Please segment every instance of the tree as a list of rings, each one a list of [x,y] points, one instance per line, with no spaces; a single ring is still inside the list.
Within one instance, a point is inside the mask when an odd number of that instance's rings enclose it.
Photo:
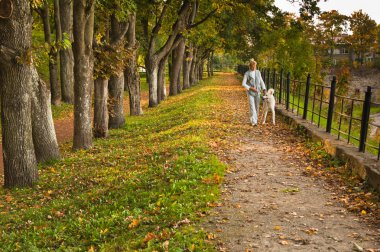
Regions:
[[[353,34],[349,36],[347,40],[351,45],[353,49],[358,56],[361,66],[364,62],[364,58],[365,54],[372,51],[375,44],[377,35],[376,30],[376,22],[370,18],[368,14],[362,12],[362,10],[353,13],[352,14],[349,20],[350,22],[350,28]]]
[[[324,12],[320,14],[319,19],[322,22],[318,25],[321,29],[323,35],[322,39],[320,36],[319,40],[324,40],[324,42],[328,45],[330,52],[330,59],[332,59],[334,51],[336,47],[337,43],[339,43],[343,42],[341,38],[339,41],[339,38],[343,31],[344,31],[347,24],[347,18],[346,16],[341,14],[337,11],[336,10],[332,10],[328,12]]]
[[[57,33],[56,41],[52,43],[51,34],[52,34],[50,22],[50,15],[49,4],[48,0],[45,0],[42,6],[36,8],[36,11],[40,16],[43,22],[45,42],[49,47],[49,72],[50,82],[51,100],[52,104],[57,105],[60,103],[60,88],[58,78],[58,64],[57,66],[58,58],[58,45],[60,38],[61,34]],[[58,15],[56,12],[54,16],[57,22]]]
[[[124,93],[124,68],[120,68],[112,75],[109,81],[109,87],[108,85],[110,102],[109,106],[111,111],[109,114],[109,128],[119,128],[123,126],[125,122],[123,101]],[[124,48],[124,38],[128,28],[129,23],[125,20],[118,20],[115,14],[111,14],[110,43],[115,46],[119,46],[120,48]]]
[[[44,82],[40,78],[35,67],[32,67],[32,88],[31,92],[32,110],[32,133],[35,153],[37,162],[43,162],[54,159],[58,159],[60,155],[54,126],[51,108],[50,94]]]
[[[74,92],[73,88],[74,84],[74,58],[73,53],[71,45],[70,47],[60,48],[60,71],[61,91],[62,101],[68,103],[73,104],[74,100]],[[74,40],[73,39],[72,29],[73,25],[73,9],[72,0],[59,0],[59,9],[61,29],[63,36],[60,40],[68,39],[70,41]]]
[[[157,3],[145,3],[145,7],[139,8],[138,16],[141,15],[141,21],[144,32],[144,46],[146,51],[145,64],[147,76],[147,80],[149,85],[149,106],[153,107],[158,105],[158,79],[159,65],[162,59],[167,56],[170,52],[178,43],[181,37],[179,33],[183,31],[186,27],[186,17],[191,7],[191,0],[185,0],[182,4],[178,5],[178,3],[173,5],[171,0]],[[163,40],[162,46],[158,46],[159,33],[163,27],[163,23],[169,8],[179,6],[178,14],[176,16],[174,24],[172,26],[171,33],[166,38],[162,38]],[[156,18],[157,21],[152,25],[151,17],[155,17],[150,13],[157,13]],[[153,29],[149,28],[153,26]]]
[[[38,178],[38,174],[32,136],[32,122],[31,113],[32,109],[31,100],[32,73],[31,58],[31,42],[32,20],[30,6],[30,2],[25,0],[3,0],[0,15],[0,72],[1,94],[1,108],[2,134],[4,165],[5,187],[26,186],[31,186]]]
[[[127,35],[127,48],[131,53],[130,59],[127,59],[127,66],[124,72],[126,91],[127,89],[129,93],[130,109],[130,115],[138,115],[142,114],[141,102],[140,101],[141,96],[140,83],[140,77],[137,64],[137,56],[138,44],[136,40],[136,13],[134,12],[130,14],[128,22],[129,22],[129,27]]]
[[[93,41],[94,21],[94,1],[78,0],[74,0],[74,9],[73,13],[74,17],[73,28],[74,41],[73,45],[74,61],[75,62],[74,69],[74,134],[73,149],[83,149],[90,148],[92,144],[91,104],[93,77],[93,50],[92,45]]]

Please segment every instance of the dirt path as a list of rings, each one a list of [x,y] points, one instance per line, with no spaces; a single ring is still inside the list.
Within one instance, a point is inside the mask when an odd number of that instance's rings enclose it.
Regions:
[[[216,241],[220,251],[380,251],[380,230],[366,223],[359,217],[351,213],[339,204],[337,194],[324,182],[317,178],[305,176],[308,160],[307,155],[303,155],[297,150],[300,146],[299,139],[290,133],[289,128],[280,122],[275,126],[270,125],[253,127],[248,124],[248,106],[246,96],[235,76],[224,76],[221,84],[224,91],[221,95],[228,112],[220,115],[222,120],[235,130],[225,142],[236,142],[230,148],[219,151],[227,162],[234,168],[228,173],[222,186],[222,195],[221,202],[214,210],[208,218],[204,227],[209,233],[209,239]]]

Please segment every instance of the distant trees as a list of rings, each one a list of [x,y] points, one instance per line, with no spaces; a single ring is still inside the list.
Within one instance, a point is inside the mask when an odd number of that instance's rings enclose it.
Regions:
[[[345,29],[347,25],[347,17],[341,14],[335,10],[331,10],[333,11],[324,12],[319,15],[320,22],[317,26],[319,27],[322,32],[322,37],[319,38],[319,40],[323,40],[329,49],[330,55],[330,59],[332,59],[333,54],[336,47],[337,43],[341,43],[344,41],[340,38],[342,33]]]
[[[358,56],[360,64],[363,66],[365,53],[370,52],[375,52],[375,46],[377,34],[377,25],[375,21],[370,18],[368,14],[362,12],[362,10],[353,13],[349,19],[350,23],[350,28],[353,34],[348,37],[348,41],[351,45],[354,51]]]

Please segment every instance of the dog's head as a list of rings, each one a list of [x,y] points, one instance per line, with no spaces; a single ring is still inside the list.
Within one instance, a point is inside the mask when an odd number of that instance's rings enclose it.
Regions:
[[[269,96],[273,96],[274,94],[274,89],[270,88],[267,92],[268,97]]]

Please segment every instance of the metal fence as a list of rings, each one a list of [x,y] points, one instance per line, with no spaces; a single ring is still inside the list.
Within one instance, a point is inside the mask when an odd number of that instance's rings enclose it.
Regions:
[[[292,112],[315,125],[326,130],[326,132],[336,135],[339,140],[344,140],[348,143],[357,147],[360,152],[367,152],[377,156],[378,161],[380,157],[380,125],[370,120],[371,108],[376,108],[380,107],[380,103],[375,102],[372,98],[372,87],[368,86],[366,90],[362,90],[357,98],[336,94],[337,88],[337,80],[335,75],[329,84],[322,84],[314,83],[309,73],[304,80],[292,79],[290,73],[285,74],[283,70],[278,72],[274,69],[265,68],[260,70],[267,88],[274,88],[277,103],[284,105],[287,110]],[[248,66],[238,66],[237,70],[240,74],[244,74],[248,70]],[[376,133],[374,137],[369,134],[370,130]],[[360,98],[364,94],[364,98]]]

